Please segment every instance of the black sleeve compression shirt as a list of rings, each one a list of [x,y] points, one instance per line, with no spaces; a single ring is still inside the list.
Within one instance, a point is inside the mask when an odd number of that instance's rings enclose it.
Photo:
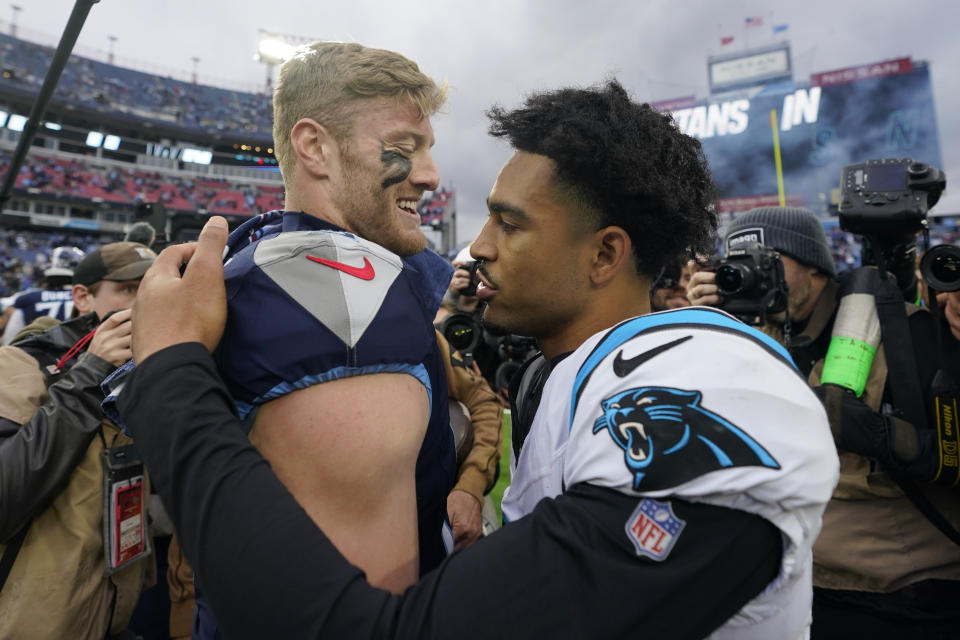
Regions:
[[[197,342],[165,348],[138,366],[118,405],[147,462],[153,481],[174,521],[185,553],[203,579],[204,591],[228,638],[457,638],[607,638],[642,637],[699,638],[711,633],[777,576],[782,551],[779,530],[758,516],[720,507],[672,500],[674,513],[688,523],[668,557],[662,563],[638,556],[624,529],[639,499],[587,484],[575,485],[559,498],[542,500],[534,512],[451,557],[400,596],[370,586],[361,571],[348,563],[274,475],[265,459],[249,444],[208,352]]]

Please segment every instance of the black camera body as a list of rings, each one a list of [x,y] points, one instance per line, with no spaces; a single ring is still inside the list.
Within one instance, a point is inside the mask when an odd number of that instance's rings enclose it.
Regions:
[[[459,290],[460,295],[465,296],[476,296],[479,282],[478,271],[481,264],[481,260],[474,260],[467,265],[460,267],[469,271],[470,277],[469,282],[467,286]]]
[[[509,390],[514,378],[528,359],[539,352],[536,340],[533,338],[509,334],[499,337],[498,342],[498,353],[500,360],[494,375],[494,390],[502,389]]]
[[[842,171],[839,211],[839,223],[844,230],[872,239],[875,243],[888,244],[902,240],[924,228],[928,209],[935,205],[945,187],[946,181],[944,173],[930,165],[907,158],[870,160],[845,166]]]
[[[761,325],[765,323],[767,314],[778,313],[786,309],[788,289],[785,279],[783,264],[778,251],[764,247],[759,242],[745,241],[731,247],[715,269],[715,283],[721,297],[720,308],[748,324]]]
[[[937,203],[946,184],[945,174],[933,166],[907,158],[870,160],[845,166],[841,176],[841,195],[838,211],[841,228],[861,236],[863,247],[861,261],[864,266],[878,266],[894,275],[906,300],[915,299],[917,286],[915,275],[915,263],[917,252],[916,235],[927,228],[927,211]]]
[[[170,238],[168,234],[168,216],[164,205],[160,202],[153,202],[141,201],[136,204],[134,208],[134,222],[145,221],[153,228],[155,235],[153,246],[154,250],[158,252],[170,244]]]
[[[172,213],[167,210],[162,202],[153,202],[143,201],[136,204],[134,210],[134,222],[145,221],[154,229],[155,236],[152,248],[158,253],[171,244],[177,244],[196,240],[207,219],[205,215]]]

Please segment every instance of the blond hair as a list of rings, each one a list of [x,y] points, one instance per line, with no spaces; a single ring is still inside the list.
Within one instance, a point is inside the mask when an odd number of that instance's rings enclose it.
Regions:
[[[302,118],[311,118],[326,127],[336,139],[342,140],[350,136],[356,113],[350,104],[359,100],[381,97],[395,97],[398,102],[408,102],[417,108],[421,117],[428,117],[437,112],[446,99],[446,83],[439,85],[420,71],[416,63],[395,52],[365,47],[360,44],[319,41],[300,48],[294,56],[282,65],[273,97],[274,119],[273,131],[275,152],[282,174],[287,177],[295,164],[290,141],[291,130]]]

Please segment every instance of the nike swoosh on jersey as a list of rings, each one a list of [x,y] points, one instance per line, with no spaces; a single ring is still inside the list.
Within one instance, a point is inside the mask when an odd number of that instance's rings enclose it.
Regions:
[[[363,259],[364,263],[362,267],[356,267],[306,254],[307,259],[341,271],[362,280],[372,280],[375,276],[374,267],[365,256]]]
[[[616,356],[613,363],[613,371],[619,377],[625,377],[641,365],[658,355],[692,338],[692,334],[648,350],[627,360],[622,359],[622,350]]]

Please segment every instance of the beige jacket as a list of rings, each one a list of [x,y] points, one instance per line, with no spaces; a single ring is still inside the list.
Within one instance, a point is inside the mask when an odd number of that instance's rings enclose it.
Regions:
[[[102,534],[103,524],[102,472],[100,454],[104,447],[120,446],[133,442],[112,423],[104,418],[98,435],[93,438],[64,488],[45,509],[32,519],[27,535],[0,595],[0,638],[21,640],[42,639],[97,639],[126,628],[142,588],[152,583],[155,576],[155,564],[152,558],[136,562],[110,577],[106,577]],[[0,352],[0,416],[17,424],[28,422],[41,405],[47,404],[45,410],[70,410],[66,407],[51,407],[44,379],[36,359],[16,347],[1,347]]]
[[[875,592],[890,592],[919,581],[933,578],[960,580],[960,547],[949,540],[926,519],[885,472],[873,469],[870,459],[849,452],[839,451],[841,468],[838,485],[824,513],[822,530],[814,546],[814,585],[821,588]],[[882,344],[874,359],[862,399],[871,409],[879,410],[888,370]],[[927,486],[924,493],[956,529],[960,529],[960,493],[938,486]],[[815,320],[834,313],[836,302],[831,290],[822,294],[807,326],[816,333],[824,329],[826,323]],[[819,386],[823,363],[820,359],[812,370],[808,381],[811,386]],[[907,305],[908,315],[920,311],[915,305]],[[776,332],[768,331],[773,337],[780,339]]]

